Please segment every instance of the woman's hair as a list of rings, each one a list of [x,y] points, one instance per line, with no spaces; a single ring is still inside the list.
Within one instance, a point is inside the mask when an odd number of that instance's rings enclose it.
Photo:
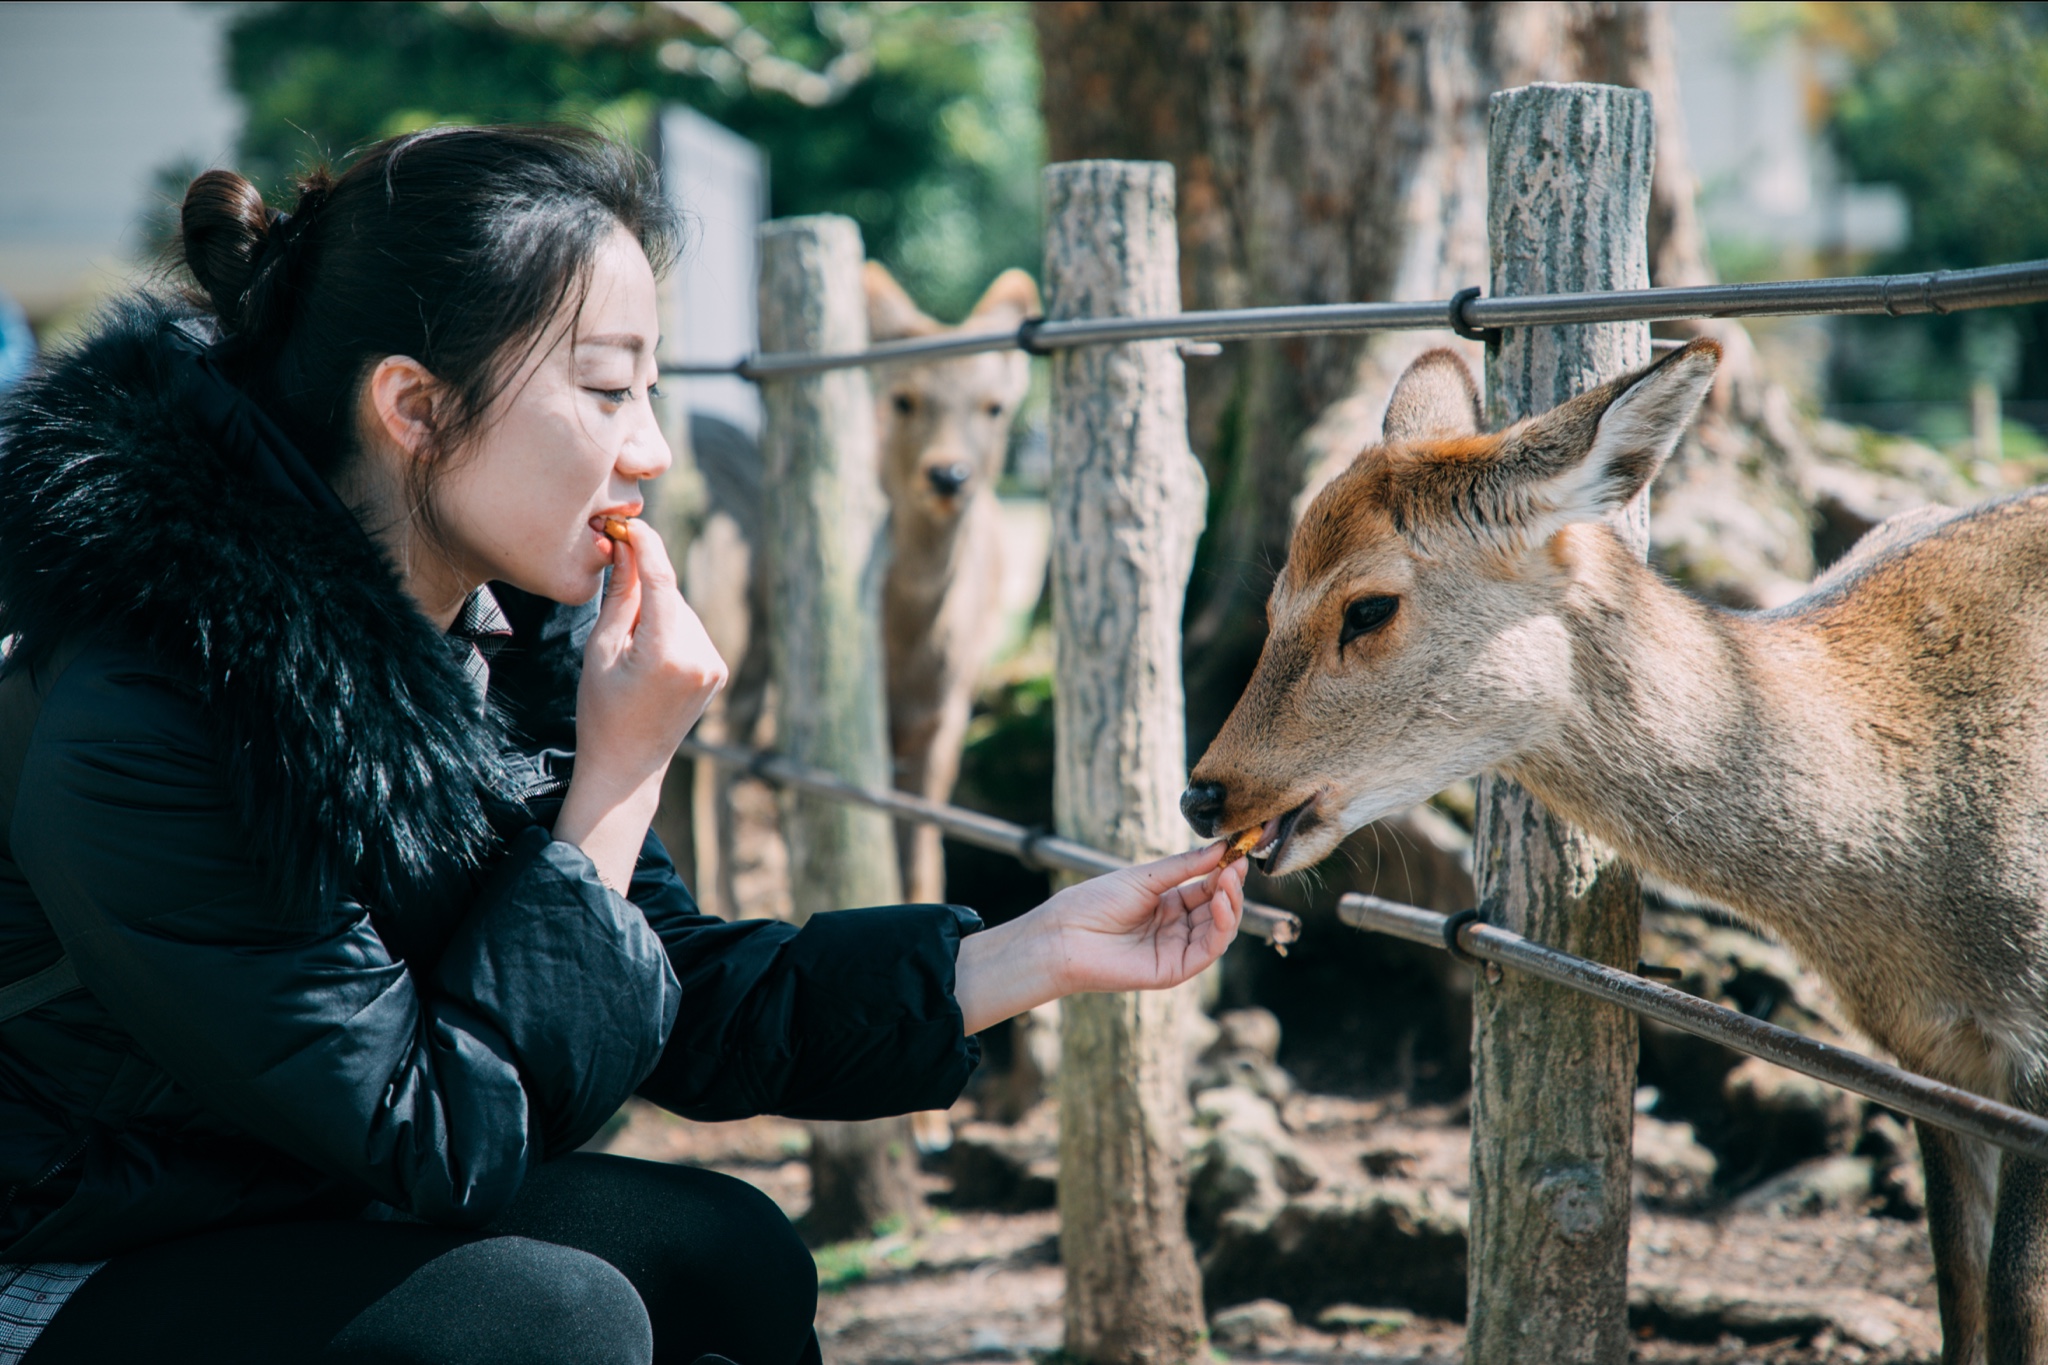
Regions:
[[[677,227],[644,159],[596,133],[561,127],[447,128],[394,138],[366,149],[337,179],[321,168],[300,181],[295,207],[280,214],[241,175],[215,169],[192,181],[182,205],[182,256],[225,332],[222,360],[229,373],[285,428],[317,470],[331,479],[354,454],[356,392],[377,360],[396,353],[419,361],[446,387],[431,447],[413,466],[412,493],[421,510],[433,475],[460,446],[567,301],[581,298],[596,254],[621,224],[637,238],[658,273],[668,266],[677,249]]]

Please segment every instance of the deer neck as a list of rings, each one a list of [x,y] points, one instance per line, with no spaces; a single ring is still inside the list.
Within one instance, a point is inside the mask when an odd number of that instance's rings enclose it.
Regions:
[[[942,521],[915,515],[901,515],[894,531],[888,590],[902,601],[936,601],[944,597],[968,552],[986,493],[975,491],[957,516]]]
[[[1890,784],[1858,718],[1857,700],[1830,665],[1822,641],[1789,616],[1720,611],[1683,594],[1633,558],[1612,536],[1600,535],[1587,561],[1574,569],[1563,617],[1572,640],[1573,682],[1559,722],[1544,739],[1500,769],[1530,789],[1546,806],[1609,843],[1637,866],[1771,922],[1783,914],[1773,908],[1810,902],[1814,870],[1831,866],[1839,877],[1845,851],[1865,850],[1879,862]]]

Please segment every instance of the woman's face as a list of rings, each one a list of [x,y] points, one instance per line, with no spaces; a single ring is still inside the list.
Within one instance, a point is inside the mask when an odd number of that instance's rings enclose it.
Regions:
[[[643,508],[639,484],[666,472],[673,459],[652,410],[651,391],[657,376],[658,311],[655,279],[643,250],[622,226],[598,252],[574,327],[551,326],[542,352],[527,359],[481,425],[473,445],[435,485],[432,495],[438,546],[459,575],[471,583],[498,580],[560,602],[584,602],[597,592],[613,546],[600,527],[605,516],[635,517]]]

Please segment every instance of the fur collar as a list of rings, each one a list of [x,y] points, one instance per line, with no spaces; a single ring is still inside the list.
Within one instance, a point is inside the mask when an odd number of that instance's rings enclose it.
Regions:
[[[112,629],[138,641],[195,689],[228,764],[230,788],[244,822],[270,856],[275,891],[288,908],[304,911],[349,893],[393,909],[454,871],[474,867],[491,840],[490,816],[519,790],[503,759],[500,727],[480,710],[463,662],[469,654],[419,613],[381,553],[256,406],[208,371],[191,336],[205,320],[164,301],[140,295],[114,306],[86,340],[11,394],[0,412],[0,633],[18,637],[9,663],[38,657],[77,632]]]

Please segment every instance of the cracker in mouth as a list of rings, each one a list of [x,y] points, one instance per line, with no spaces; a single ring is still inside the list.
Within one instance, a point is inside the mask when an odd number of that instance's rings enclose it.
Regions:
[[[627,520],[619,517],[605,517],[603,521],[603,532],[614,541],[621,542],[628,540],[630,535],[630,528]]]
[[[1245,857],[1258,845],[1264,834],[1265,825],[1256,825],[1243,831],[1232,840],[1218,868],[1225,868]]]

